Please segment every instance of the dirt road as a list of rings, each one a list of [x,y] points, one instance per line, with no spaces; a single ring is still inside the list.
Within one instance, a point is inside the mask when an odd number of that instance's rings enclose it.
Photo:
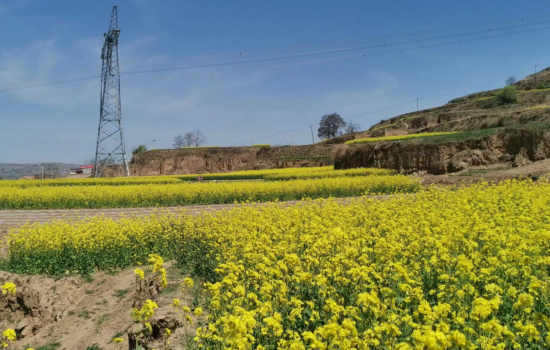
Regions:
[[[0,237],[11,229],[21,226],[28,223],[45,223],[57,220],[65,220],[74,221],[99,216],[116,219],[124,217],[144,217],[156,214],[179,214],[184,213],[190,215],[197,215],[203,213],[235,208],[243,204],[215,204],[211,205],[197,205],[170,207],[127,208],[82,209],[62,209],[18,210],[0,210]],[[279,202],[285,205],[293,205],[304,201],[295,200],[291,201]],[[346,198],[338,198],[337,201],[344,203],[356,197],[348,197]],[[273,202],[267,202],[265,203],[256,203],[251,205],[265,205]],[[375,197],[387,197],[383,195]]]
[[[53,221],[58,219],[69,220],[78,220],[98,216],[102,216],[110,218],[133,217],[142,217],[154,214],[159,214],[180,213],[185,212],[189,214],[196,214],[210,211],[226,209],[234,207],[234,204],[221,204],[219,205],[202,205],[190,206],[150,208],[116,208],[94,209],[67,209],[35,210],[0,210],[0,233],[4,233],[10,229],[28,223],[44,223]]]

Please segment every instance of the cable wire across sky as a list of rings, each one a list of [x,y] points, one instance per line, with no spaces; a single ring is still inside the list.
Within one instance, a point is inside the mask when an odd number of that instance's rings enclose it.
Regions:
[[[490,27],[474,31],[433,35],[422,38],[394,41],[385,41],[374,44],[351,47],[295,53],[277,56],[239,60],[190,65],[177,65],[126,71],[121,71],[121,75],[126,76],[175,71],[179,71],[247,65],[283,62],[318,57],[336,57],[346,54],[359,53],[363,56],[371,55],[370,50],[388,49],[393,50],[403,50],[424,49],[497,38],[512,35],[527,33],[535,31],[545,31],[550,29],[550,20],[544,20],[525,23],[525,18],[520,24],[516,24]],[[100,74],[87,76],[23,86],[17,86],[0,89],[0,95],[19,90],[65,85],[100,79]],[[408,34],[412,37],[423,36],[419,32]],[[445,40],[447,39],[459,39],[457,40]],[[348,56],[340,58],[351,58]],[[356,54],[350,57],[357,57]],[[517,30],[524,28],[530,29]]]

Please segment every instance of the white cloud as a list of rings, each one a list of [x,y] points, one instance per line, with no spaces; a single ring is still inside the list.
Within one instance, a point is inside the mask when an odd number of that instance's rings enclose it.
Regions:
[[[191,129],[201,129],[212,145],[243,145],[255,143],[285,144],[290,143],[307,143],[311,141],[309,125],[316,123],[324,113],[339,112],[346,118],[391,102],[391,92],[397,85],[397,79],[383,72],[375,72],[366,77],[374,87],[338,86],[323,90],[294,88],[295,82],[308,83],[308,69],[325,61],[310,60],[293,66],[293,72],[285,71],[284,64],[241,66],[210,69],[180,70],[139,75],[122,75],[123,120],[128,150],[141,143],[151,144],[152,139],[161,139],[153,147],[170,147],[174,136]],[[99,93],[99,76],[89,81],[27,89],[15,89],[0,97],[8,100],[13,110],[17,110],[18,106],[34,106],[35,113],[27,111],[20,113],[21,118],[31,120],[35,128],[19,132],[18,142],[29,147],[18,151],[21,158],[30,160],[41,137],[55,138],[56,142],[42,142],[40,156],[42,160],[81,161],[90,157],[95,146],[95,129],[97,125]],[[0,67],[8,68],[0,73],[0,89],[46,84],[57,81],[98,74],[100,64],[99,53],[102,43],[100,37],[90,37],[63,45],[54,38],[35,42],[17,49],[0,48]],[[157,39],[151,36],[132,41],[122,41],[120,51],[122,72],[152,67],[186,66],[186,62],[208,62],[224,61],[224,57],[200,56],[183,59],[162,53],[150,55]],[[269,82],[283,82],[291,91],[281,90]],[[350,119],[366,127],[362,120]],[[305,74],[293,74],[303,70]]]

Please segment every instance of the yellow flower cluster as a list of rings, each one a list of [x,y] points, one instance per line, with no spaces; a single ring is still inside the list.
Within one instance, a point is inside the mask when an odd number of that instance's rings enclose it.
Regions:
[[[98,219],[74,225],[60,223],[26,228],[10,235],[6,266],[15,270],[30,272],[58,264],[61,272],[82,260],[95,267],[122,265],[143,259],[143,252],[153,252],[188,263],[193,273],[206,280],[208,322],[196,333],[197,346],[206,348],[309,349],[546,349],[550,347],[550,182],[507,181],[496,185],[480,184],[457,189],[430,188],[413,195],[399,195],[383,200],[365,197],[342,203],[331,200],[319,200],[288,207],[276,204],[238,208],[227,212],[196,217],[170,217],[114,221]]]
[[[152,334],[152,327],[149,321],[154,315],[156,309],[158,309],[158,304],[150,299],[146,299],[141,308],[134,308],[132,311],[132,317],[135,323],[141,323],[148,332]]]
[[[2,344],[1,342],[2,348],[6,348],[8,347],[10,343],[14,343],[15,342],[17,338],[15,330],[11,329],[8,328],[2,332]]]
[[[401,135],[388,136],[374,137],[361,138],[352,140],[346,142],[346,144],[369,143],[373,142],[392,141],[396,141],[413,139],[429,137],[437,136],[450,135],[458,133],[459,132],[427,132],[425,133],[421,133]]]
[[[227,203],[251,201],[291,200],[304,198],[333,197],[360,195],[366,192],[379,193],[390,193],[398,191],[413,192],[420,188],[417,180],[400,175],[393,176],[362,176],[280,181],[272,181],[260,182],[256,181],[154,185],[98,186],[79,186],[39,187],[20,188],[16,187],[0,187],[0,209],[31,209],[131,207],[172,206],[178,205]]]
[[[0,288],[3,296],[4,295],[10,295],[15,296],[16,292],[16,285],[12,282],[5,282]]]
[[[162,257],[157,254],[150,254],[148,260],[148,261],[152,266],[152,271],[154,276],[159,279],[160,284],[162,288],[166,288],[168,283],[167,280],[167,274],[166,270],[164,266],[164,261]]]

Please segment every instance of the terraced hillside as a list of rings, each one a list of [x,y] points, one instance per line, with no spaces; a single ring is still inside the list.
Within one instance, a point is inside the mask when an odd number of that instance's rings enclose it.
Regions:
[[[443,131],[459,131],[509,126],[538,122],[550,122],[550,67],[538,73],[529,76],[513,85],[517,92],[517,103],[500,103],[498,96],[502,89],[498,89],[476,93],[454,99],[442,106],[401,115],[379,122],[357,137],[373,137]]]
[[[473,167],[500,164],[504,167],[520,167],[532,162],[550,158],[550,67],[505,88],[477,93],[454,99],[442,106],[397,116],[373,125],[370,129],[356,135],[343,146],[338,146],[335,158],[335,167],[341,169],[357,167],[382,167],[408,173],[416,172],[436,174],[452,173]]]

